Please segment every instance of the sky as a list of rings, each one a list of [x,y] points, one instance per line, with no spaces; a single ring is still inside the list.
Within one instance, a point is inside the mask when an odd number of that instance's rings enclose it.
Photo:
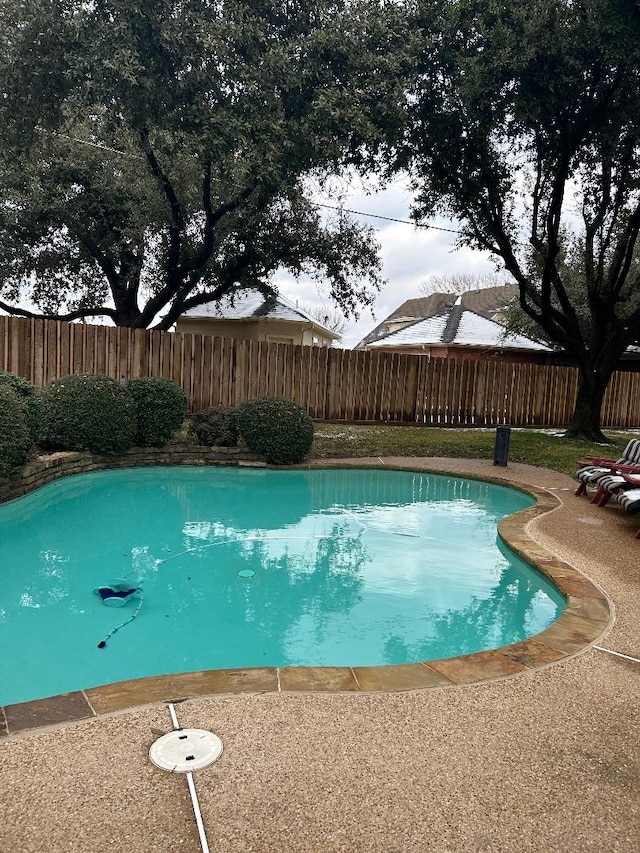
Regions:
[[[441,230],[417,228],[413,225],[365,216],[354,216],[357,220],[374,228],[381,246],[382,276],[387,282],[378,295],[372,310],[363,308],[358,320],[349,319],[341,340],[335,346],[351,349],[375,327],[406,300],[421,296],[420,287],[432,275],[450,275],[456,273],[484,274],[495,272],[495,267],[487,254],[464,247],[455,248],[456,234]],[[345,208],[392,219],[410,220],[411,193],[400,181],[383,190],[368,195],[357,179],[342,187],[341,202]],[[324,306],[333,307],[331,302],[319,292],[316,282],[311,279],[296,280],[285,274],[279,274],[275,282],[281,294],[304,308]],[[436,218],[432,224],[445,228],[455,228],[457,224]],[[316,199],[335,204],[330,197],[315,194]]]

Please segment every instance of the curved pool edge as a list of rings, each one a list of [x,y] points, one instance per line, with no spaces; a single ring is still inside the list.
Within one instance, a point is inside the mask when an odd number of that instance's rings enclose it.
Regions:
[[[529,536],[527,526],[535,518],[561,506],[561,500],[547,490],[501,477],[480,476],[421,465],[375,464],[354,460],[320,461],[299,468],[356,467],[411,471],[480,480],[514,488],[531,495],[537,503],[503,519],[498,526],[498,534],[511,550],[550,580],[565,598],[567,605],[560,617],[545,630],[525,640],[496,649],[428,662],[368,667],[299,667],[208,670],[148,677],[104,685],[42,699],[0,707],[0,737],[27,732],[42,727],[82,721],[146,705],[225,695],[288,692],[396,692],[470,685],[507,678],[562,662],[589,649],[610,629],[614,616],[613,605],[606,593],[585,575],[559,559]]]

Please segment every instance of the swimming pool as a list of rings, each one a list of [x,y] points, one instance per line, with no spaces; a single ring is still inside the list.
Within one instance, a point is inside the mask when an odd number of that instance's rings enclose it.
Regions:
[[[437,659],[497,647],[531,636],[555,621],[564,608],[564,599],[547,580],[502,548],[495,529],[501,518],[533,503],[531,497],[511,488],[446,476],[405,471],[341,470],[286,471],[180,467],[109,471],[67,478],[0,508],[0,575],[3,591],[0,607],[0,705],[147,675],[203,669],[266,666],[365,666]],[[92,590],[121,577],[142,588],[142,600],[119,608],[106,607]]]

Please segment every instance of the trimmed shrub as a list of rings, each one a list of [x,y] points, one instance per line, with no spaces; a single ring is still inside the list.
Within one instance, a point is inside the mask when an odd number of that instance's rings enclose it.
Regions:
[[[207,446],[214,446],[227,447],[236,446],[238,442],[238,430],[236,420],[236,412],[234,408],[222,406],[215,406],[203,409],[193,415],[191,425],[191,430],[200,444]]]
[[[23,398],[7,383],[0,383],[0,477],[6,476],[12,468],[22,465],[26,462],[33,443],[26,416],[27,408]]]
[[[185,393],[177,384],[167,378],[141,377],[130,380],[127,384],[127,391],[135,405],[137,419],[136,446],[145,446],[162,447],[168,442],[174,433],[182,424],[188,412],[188,401]]]
[[[33,385],[23,378],[8,372],[0,370],[0,385],[5,385],[11,387],[22,400],[25,406],[25,413],[27,425],[31,435],[32,443],[37,445],[42,437],[44,422],[39,400]]]
[[[82,451],[87,450],[97,454],[116,455],[124,453],[132,446],[136,431],[136,416],[135,405],[130,395],[113,379],[105,375],[94,374],[69,375],[52,382],[40,391],[40,400],[45,422],[43,444],[50,449]]]
[[[267,463],[280,465],[297,463],[303,459],[310,450],[313,439],[314,426],[311,418],[305,409],[289,400],[277,397],[264,397],[243,402],[236,410],[236,417],[239,433],[251,451],[264,456]]]

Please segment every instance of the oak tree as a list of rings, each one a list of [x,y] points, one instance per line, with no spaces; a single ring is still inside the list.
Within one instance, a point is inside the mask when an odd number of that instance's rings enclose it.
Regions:
[[[565,351],[579,368],[579,386],[568,434],[604,441],[599,417],[606,388],[623,352],[640,337],[640,265],[637,252],[640,223],[640,9],[634,0],[533,0],[527,3],[500,3],[490,0],[418,0],[406,13],[413,35],[407,44],[415,62],[407,83],[405,134],[396,149],[395,168],[409,169],[417,195],[414,213],[419,219],[442,213],[459,221],[461,243],[491,252],[518,285],[520,306],[547,338]]]
[[[362,140],[378,133],[357,104],[356,91],[387,99],[396,82],[385,70],[389,32],[371,11],[370,0],[217,0],[6,0],[0,32],[0,307],[12,314],[74,319],[100,315],[121,326],[168,328],[184,311],[242,288],[269,289],[276,269],[314,273],[323,280],[336,304],[349,314],[370,303],[381,283],[378,247],[372,230],[339,213],[329,219],[307,198],[305,178],[319,178],[361,157]]]

